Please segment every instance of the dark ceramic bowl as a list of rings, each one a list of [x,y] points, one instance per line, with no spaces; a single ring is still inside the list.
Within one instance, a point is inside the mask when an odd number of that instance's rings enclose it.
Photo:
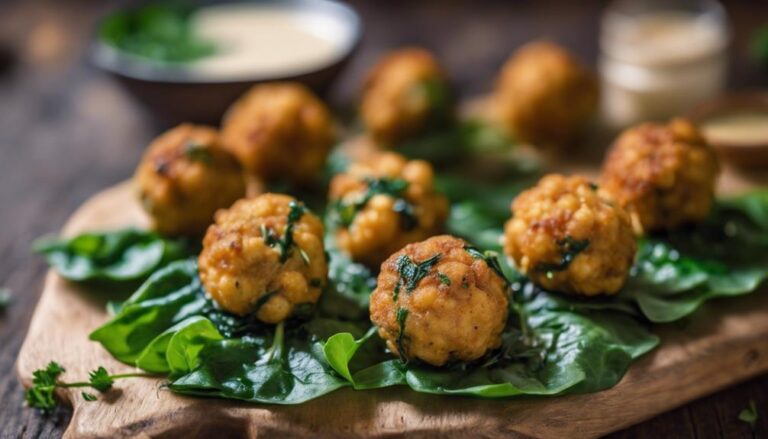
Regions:
[[[703,125],[709,120],[722,116],[743,113],[757,113],[768,114],[768,91],[742,91],[721,96],[698,106],[687,116],[698,124]],[[736,140],[707,138],[708,140],[721,156],[734,164],[742,167],[755,168],[768,167],[768,136],[764,139],[746,143]]]
[[[89,57],[96,66],[112,75],[162,122],[170,124],[187,121],[192,122],[217,124],[231,103],[255,84],[278,81],[295,81],[305,84],[320,96],[324,96],[354,52],[361,38],[362,28],[359,16],[351,7],[333,0],[257,0],[249,3],[256,5],[273,6],[284,8],[299,9],[304,15],[317,16],[334,24],[345,37],[340,46],[339,55],[328,63],[318,67],[281,76],[260,76],[256,74],[225,79],[214,79],[192,74],[187,69],[161,66],[124,53],[95,37]],[[211,3],[201,2],[201,7]]]

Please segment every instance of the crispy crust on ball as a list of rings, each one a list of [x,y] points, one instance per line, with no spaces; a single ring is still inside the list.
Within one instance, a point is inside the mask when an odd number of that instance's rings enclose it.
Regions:
[[[602,178],[602,189],[630,212],[637,232],[671,229],[686,223],[702,220],[709,214],[713,202],[719,166],[715,152],[705,141],[694,125],[684,119],[675,119],[666,125],[646,123],[630,129],[621,134],[608,154],[603,167]]]
[[[322,167],[335,138],[335,131],[331,114],[325,105],[304,86],[297,83],[258,84],[234,103],[227,112],[222,124],[222,141],[225,147],[238,157],[249,172],[268,180],[283,179],[292,181],[305,182],[314,178]]]
[[[479,359],[489,351],[501,346],[501,334],[506,324],[509,306],[508,287],[505,280],[490,267],[484,259],[472,256],[465,248],[468,244],[463,240],[450,236],[442,235],[409,245],[392,255],[382,264],[376,288],[371,296],[370,305],[371,319],[390,350],[405,359],[417,359],[439,367],[451,361],[471,361]],[[414,263],[421,263],[437,257],[424,277],[410,291],[402,281],[399,270],[402,256],[407,256]],[[394,301],[396,288],[398,292]]]
[[[545,177],[534,187],[520,194],[512,203],[512,218],[505,224],[504,237],[504,251],[514,261],[515,265],[533,281],[546,289],[588,296],[617,293],[626,281],[636,250],[636,243],[628,214],[622,209],[598,194],[597,187],[581,176],[567,177],[553,174]]]
[[[440,84],[446,84],[446,79],[436,59],[426,50],[419,48],[404,48],[387,54],[372,69],[364,85],[360,111],[362,119],[367,129],[376,140],[384,144],[392,144],[417,133],[425,127],[434,109],[430,97],[423,86],[425,81],[434,81]]]
[[[516,51],[504,65],[500,74],[492,100],[495,116],[501,125],[507,129],[511,135],[522,141],[536,145],[561,145],[569,143],[576,137],[597,109],[598,93],[597,81],[592,73],[562,47],[549,42],[538,41],[527,44]]]
[[[150,144],[136,170],[134,179],[142,205],[151,218],[154,229],[164,234],[176,235],[183,234],[202,234],[212,222],[215,211],[228,206],[245,195],[245,183],[240,165],[233,156],[220,147],[217,131],[212,127],[182,124],[161,135]]]
[[[240,200],[229,209],[217,212],[215,224],[210,226],[203,241],[203,248],[198,261],[201,280],[206,290],[223,309],[241,316],[255,312],[258,319],[267,323],[279,323],[293,314],[297,305],[316,303],[327,280],[327,263],[323,245],[323,227],[319,218],[307,210],[294,222],[293,235],[294,244],[287,258],[282,258],[278,246],[269,244],[269,238],[262,235],[266,232],[278,238],[284,237],[292,202],[297,200],[287,195],[267,193],[251,199]]]
[[[395,208],[396,199],[390,195],[380,194],[371,198],[354,217],[348,227],[340,226],[336,232],[336,240],[339,246],[355,260],[371,266],[378,265],[391,254],[409,243],[422,240],[441,231],[448,213],[448,199],[434,190],[434,171],[428,162],[421,160],[408,160],[396,153],[386,152],[376,154],[351,164],[346,172],[335,176],[330,184],[329,199],[331,203],[338,202],[352,203],[361,198],[368,190],[367,178],[401,179],[407,182],[407,187],[401,197],[413,206],[413,214],[418,223],[409,228],[404,227],[401,215]]]

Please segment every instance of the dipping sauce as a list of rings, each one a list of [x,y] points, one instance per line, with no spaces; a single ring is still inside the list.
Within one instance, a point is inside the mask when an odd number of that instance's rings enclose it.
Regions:
[[[604,18],[601,39],[600,71],[603,81],[603,102],[604,118],[609,126],[620,128],[645,120],[661,120],[684,113],[697,104],[718,94],[724,86],[727,65],[725,51],[728,35],[723,13],[716,2],[705,1],[689,3],[701,3],[701,10],[667,10],[664,2],[656,3],[657,9],[644,6],[638,1],[617,2],[616,10],[609,9]]]
[[[191,18],[191,26],[199,37],[214,44],[216,49],[213,54],[189,64],[188,68],[192,73],[214,79],[230,79],[240,77],[274,77],[306,72],[330,64],[345,54],[352,39],[349,27],[334,17],[299,8],[284,7],[277,4],[264,5],[244,3],[234,3],[200,8]]]
[[[332,1],[310,0],[263,0],[258,2],[242,2],[211,4],[195,8],[152,2],[137,8],[117,11],[106,18],[100,29],[101,46],[97,55],[108,65],[120,65],[120,72],[135,77],[176,81],[215,82],[269,80],[301,75],[319,70],[340,60],[350,53],[359,36],[359,19],[349,8]]]
[[[768,145],[768,112],[745,112],[741,113],[729,113],[713,116],[700,122],[700,127],[704,135],[708,141],[714,144],[742,146],[743,145]]]

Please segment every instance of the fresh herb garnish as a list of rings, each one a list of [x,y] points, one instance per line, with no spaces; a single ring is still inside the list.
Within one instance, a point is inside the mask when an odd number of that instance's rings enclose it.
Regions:
[[[265,242],[268,246],[276,249],[280,256],[281,263],[287,262],[295,245],[293,236],[293,232],[295,225],[308,210],[304,204],[296,201],[291,201],[289,205],[289,211],[285,228],[284,233],[282,237],[278,237],[272,229],[261,224],[261,234]],[[309,258],[303,250],[299,248],[301,256],[306,263],[309,264]]]
[[[404,347],[403,342],[405,338],[404,334],[406,321],[409,313],[408,309],[402,308],[398,308],[396,315],[396,319],[398,324],[399,330],[398,335],[396,339],[396,344],[400,358],[405,362],[409,361],[408,360]]]
[[[399,276],[393,292],[393,301],[397,301],[401,288],[404,287],[407,293],[411,293],[422,279],[427,276],[432,268],[441,258],[441,254],[438,253],[432,257],[420,263],[416,263],[407,255],[401,255],[396,261],[396,266]]]
[[[388,178],[384,177],[376,178],[368,177],[363,180],[367,186],[366,191],[353,201],[348,201],[338,200],[333,204],[334,219],[337,224],[347,227],[353,222],[356,216],[367,204],[375,195],[387,195],[395,199],[393,207],[393,211],[399,214],[401,221],[401,226],[403,230],[411,230],[418,225],[418,220],[415,215],[413,205],[402,197],[409,184],[406,180],[397,178]]]
[[[534,270],[538,272],[551,273],[566,270],[573,260],[582,252],[588,248],[590,241],[588,240],[577,240],[569,235],[562,239],[555,241],[559,247],[562,254],[561,261],[554,263],[540,263],[535,266]]]
[[[480,250],[472,246],[467,245],[463,248],[474,258],[477,259],[484,260],[488,266],[490,268],[500,277],[505,281],[505,284],[510,284],[504,273],[497,259],[498,255],[496,252],[492,251],[481,252]]]
[[[81,397],[82,395],[83,399],[89,402],[93,402],[97,400],[97,396],[94,395],[94,394],[86,392],[81,392]]]
[[[189,160],[196,161],[209,165],[213,163],[213,156],[211,152],[207,147],[208,146],[192,141],[188,141],[184,149],[184,154]]]
[[[438,277],[441,283],[445,285],[450,286],[451,284],[451,280],[446,274],[438,272]]]
[[[172,4],[150,4],[134,9],[116,12],[105,19],[100,29],[100,38],[106,43],[126,53],[151,60],[174,63],[191,61],[214,54],[216,48],[213,43],[199,38],[196,34],[190,20],[195,8],[176,3]]]
[[[50,361],[46,367],[33,372],[33,386],[26,391],[25,398],[27,406],[38,409],[47,414],[56,407],[57,403],[55,396],[55,389],[60,388],[89,387],[101,392],[105,392],[110,389],[116,379],[135,377],[146,377],[150,375],[139,373],[134,373],[110,375],[104,367],[97,368],[89,373],[89,381],[68,383],[59,381],[59,377],[66,371],[58,362]],[[90,393],[82,392],[81,396],[88,401],[93,401],[97,398]]]
[[[756,423],[758,418],[758,414],[754,400],[750,400],[749,405],[740,412],[738,416],[738,419],[750,425],[750,427],[754,429]]]

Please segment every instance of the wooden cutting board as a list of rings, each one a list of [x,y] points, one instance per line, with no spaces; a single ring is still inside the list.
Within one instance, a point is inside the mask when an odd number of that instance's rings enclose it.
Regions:
[[[74,414],[64,437],[285,437],[386,437],[409,433],[416,437],[466,437],[595,437],[626,427],[768,370],[768,294],[764,291],[748,297],[715,301],[683,324],[658,327],[657,332],[662,338],[662,346],[639,360],[616,387],[600,393],[562,397],[491,400],[418,394],[402,387],[362,392],[344,389],[299,406],[251,405],[229,401],[178,396],[163,388],[163,379],[133,379],[120,381],[96,402],[85,402],[77,389],[62,391],[60,395],[74,407]],[[82,289],[50,271],[16,365],[22,383],[29,387],[33,371],[55,359],[68,369],[63,379],[78,380],[86,377],[88,371],[102,364],[112,373],[129,372],[132,368],[114,360],[100,345],[87,339],[90,332],[107,320],[103,296]],[[146,220],[126,182],[94,196],[74,214],[62,232],[70,236],[82,231],[146,225]]]

